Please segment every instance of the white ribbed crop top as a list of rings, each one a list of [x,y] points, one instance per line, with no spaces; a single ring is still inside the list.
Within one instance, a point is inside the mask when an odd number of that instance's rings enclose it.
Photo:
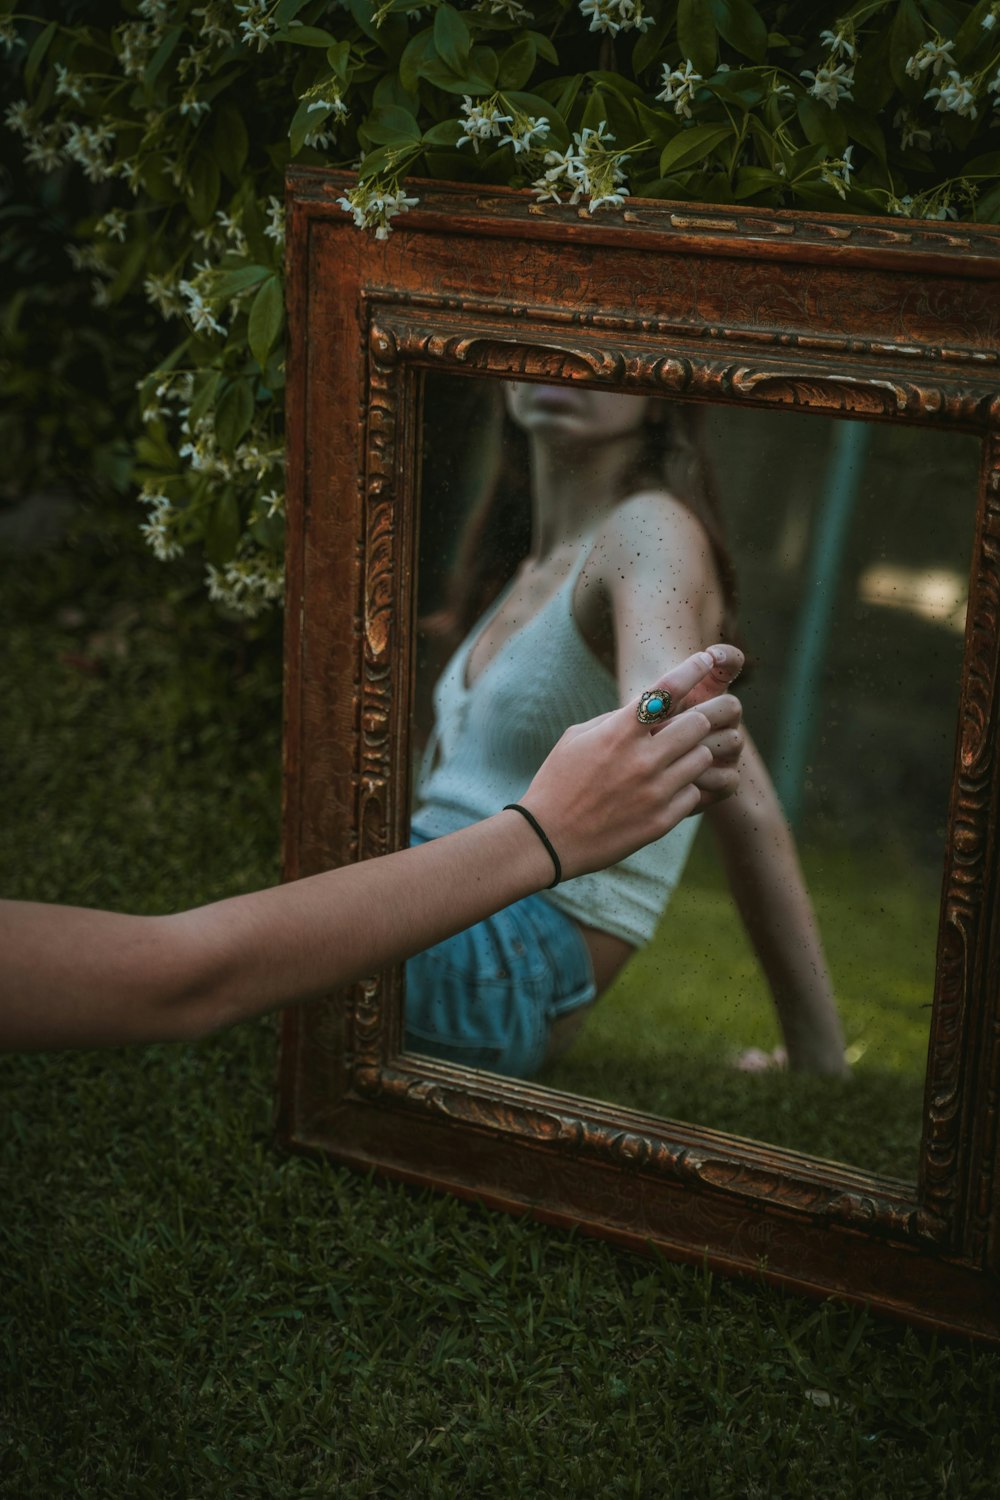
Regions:
[[[582,638],[572,611],[573,591],[588,550],[550,601],[510,637],[480,672],[470,689],[466,684],[467,663],[473,645],[506,596],[506,589],[494,602],[451,659],[434,689],[436,725],[418,781],[414,822],[427,837],[440,837],[488,816],[520,797],[566,727],[617,707],[616,681]],[[691,816],[660,840],[606,870],[577,876],[542,894],[555,905],[582,923],[614,934],[637,947],[648,943],[681,875],[699,819]]]

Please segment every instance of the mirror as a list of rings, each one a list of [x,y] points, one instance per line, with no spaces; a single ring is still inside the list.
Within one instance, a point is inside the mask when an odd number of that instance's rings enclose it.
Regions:
[[[792,822],[832,979],[850,1078],[733,1066],[752,1047],[771,1054],[781,1033],[723,874],[710,814],[679,834],[692,841],[661,923],[591,1010],[566,1011],[584,1022],[558,1057],[532,1056],[516,1077],[482,1059],[431,1056],[411,1017],[403,965],[283,1016],[277,1132],[290,1147],[670,1256],[818,1295],[837,1295],[926,1326],[1000,1341],[1000,726],[1000,227],[629,200],[623,212],[593,215],[513,190],[417,182],[417,203],[384,242],[361,235],[336,205],[352,175],[297,167],[288,177],[288,396],[283,869],[287,880],[404,848],[423,817],[421,763],[452,641],[439,628],[450,567],[476,492],[502,457],[482,424],[506,381],[555,403],[583,393],[659,407],[661,438],[702,432],[740,588],[739,630],[752,662],[740,688],[748,724]],[[586,666],[611,649],[600,579],[587,579],[594,609],[562,624]],[[503,727],[522,749],[526,782],[539,745],[519,674]],[[632,665],[634,692],[700,638],[668,651],[661,607],[647,660]],[[672,518],[702,536],[681,500],[694,493],[674,452]],[[592,448],[573,495],[605,478]],[[626,564],[625,534],[609,526],[606,546]],[[649,556],[683,555],[679,532]],[[484,648],[473,670],[505,673]],[[780,926],[786,901],[760,902]],[[609,653],[609,692],[623,669]]]
[[[546,717],[531,659],[573,634],[547,665],[551,675],[581,670],[580,699],[594,711],[614,705],[615,618],[598,557],[607,528],[635,526],[635,493],[682,496],[685,482],[712,495],[740,594],[735,636],[749,657],[740,691],[748,730],[759,747],[794,835],[835,998],[829,1014],[811,977],[783,993],[793,1045],[786,1047],[770,990],[739,908],[759,927],[754,875],[730,888],[725,857],[768,869],[765,831],[749,847],[730,807],[690,821],[669,835],[638,904],[599,876],[523,904],[526,945],[540,910],[549,982],[539,986],[537,958],[505,947],[521,931],[507,913],[449,941],[407,965],[404,1002],[406,1049],[662,1116],[710,1126],[905,1178],[916,1179],[942,871],[975,516],[961,498],[975,492],[981,445],[975,437],[802,415],[683,405],[634,396],[593,397],[577,386],[537,385],[429,373],[423,403],[414,742],[422,751],[414,782],[411,836],[437,837],[516,798],[532,771],[507,733],[513,715]],[[627,928],[629,959],[596,1000],[576,1008],[587,975],[568,981],[579,945],[565,924]],[[787,967],[809,962],[796,928],[794,865],[779,874],[792,887],[787,917],[774,924]],[[587,505],[595,465],[607,468],[607,500],[587,521],[559,508],[566,498]],[[631,427],[656,445],[651,474],[635,477]],[[686,590],[674,608],[682,630],[692,614]],[[545,732],[544,753],[565,725],[554,720]],[[544,467],[556,452],[558,480]],[[478,567],[479,596],[467,597]],[[847,1073],[829,1077],[843,1055]]]

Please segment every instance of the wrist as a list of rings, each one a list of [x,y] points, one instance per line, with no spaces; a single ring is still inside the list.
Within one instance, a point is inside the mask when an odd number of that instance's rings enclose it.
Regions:
[[[490,820],[502,833],[504,844],[497,852],[497,857],[504,860],[525,896],[551,887],[555,871],[552,857],[530,821],[512,806],[498,811]]]

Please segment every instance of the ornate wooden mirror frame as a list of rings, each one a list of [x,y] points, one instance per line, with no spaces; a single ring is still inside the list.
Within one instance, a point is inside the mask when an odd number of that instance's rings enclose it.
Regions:
[[[407,839],[421,374],[425,371],[590,379],[613,388],[950,428],[982,437],[982,462],[946,851],[921,1156],[915,1185],[692,1125],[657,1118],[401,1052],[401,979],[397,971],[285,1017],[277,1121],[283,1144],[510,1209],[728,1271],[760,1273],[795,1290],[844,1296],[929,1326],[1000,1339],[1000,888],[998,876],[1000,577],[1000,232],[997,228],[644,202],[607,216],[535,201],[519,191],[417,183],[418,202],[383,243],[357,231],[337,201],[352,177],[302,168],[288,177],[290,363],[289,376],[284,872],[289,880],[399,847]]]

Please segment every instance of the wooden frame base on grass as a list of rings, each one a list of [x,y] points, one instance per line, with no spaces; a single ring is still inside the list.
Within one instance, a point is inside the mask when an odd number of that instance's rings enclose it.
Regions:
[[[298,168],[288,180],[290,321],[284,870],[290,880],[404,845],[408,819],[421,372],[591,381],[612,389],[946,428],[980,435],[982,451],[969,605],[947,837],[920,1166],[915,1185],[725,1134],[402,1053],[401,974],[387,973],[285,1017],[280,1076],[279,1136],[287,1145],[565,1225],[808,1291],[861,1301],[926,1326],[1000,1340],[1000,881],[998,869],[1000,578],[1000,229],[637,201],[625,213],[594,216],[510,190],[416,183],[418,202],[383,243],[357,231],[336,201],[353,179],[345,174]]]

